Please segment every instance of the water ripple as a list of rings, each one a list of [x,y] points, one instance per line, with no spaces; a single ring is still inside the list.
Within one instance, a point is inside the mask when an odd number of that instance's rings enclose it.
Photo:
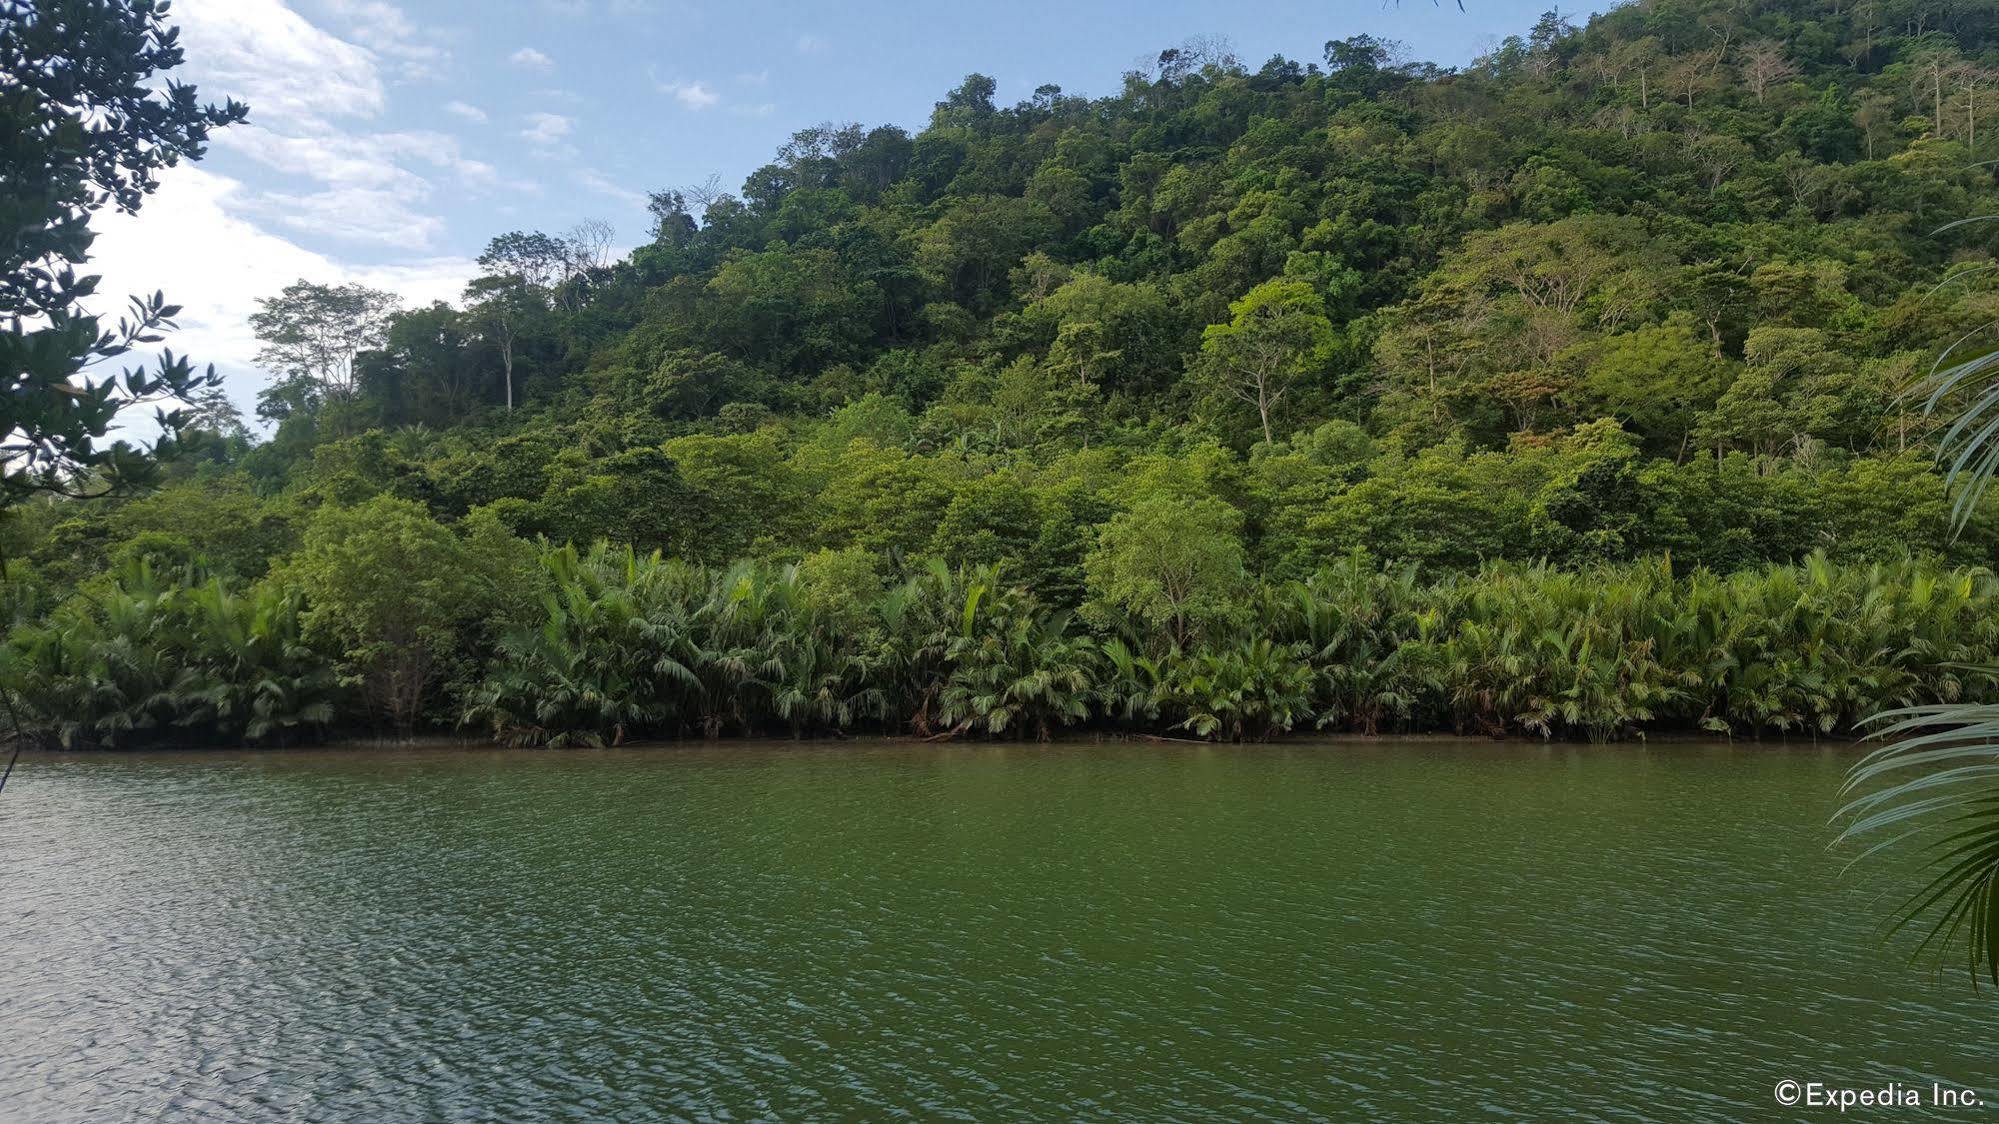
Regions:
[[[1145,1119],[1734,1118],[1766,1115],[1775,1080],[1950,1082],[1999,1091],[1986,1003],[1905,966],[1872,935],[1883,904],[1822,850],[1842,754],[1765,748],[1584,749],[1414,743],[1260,748],[784,746],[559,754],[410,752],[44,757],[25,761],[0,801],[9,941],[0,990],[0,1119],[17,1120]]]

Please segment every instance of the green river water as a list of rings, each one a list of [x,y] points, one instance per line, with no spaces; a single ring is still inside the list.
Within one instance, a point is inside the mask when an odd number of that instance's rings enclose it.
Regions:
[[[0,980],[0,1120],[1298,1119],[1761,1119],[1839,1114],[1776,1108],[1772,1086],[1784,1078],[1854,1087],[1942,1081],[1999,1098],[1999,996],[1929,974],[1878,941],[1882,880],[1844,874],[1823,829],[1851,749],[1758,745],[1617,747],[1399,741],[1210,748],[1184,745],[934,746],[856,743],[541,753],[451,749],[26,757],[0,797],[0,895],[7,924]]]

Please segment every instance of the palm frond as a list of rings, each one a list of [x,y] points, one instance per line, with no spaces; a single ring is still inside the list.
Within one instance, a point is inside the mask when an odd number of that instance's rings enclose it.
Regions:
[[[1974,701],[1900,707],[1874,715],[1875,737],[1885,743],[1851,767],[1842,793],[1848,800],[1834,821],[1845,823],[1834,844],[1869,842],[1859,858],[1916,847],[1935,874],[1895,912],[1888,928],[1892,934],[1926,923],[1929,927],[1912,954],[1917,958],[1934,957],[1939,968],[1959,954],[1975,985],[1981,975],[1999,985],[1999,705]],[[1999,468],[1999,363],[1999,349],[1958,358],[1980,328],[1953,343],[1914,392],[1923,396],[1926,415],[1952,408],[1956,416],[1939,437],[1938,459],[1955,494],[1952,513],[1954,531],[1962,533]],[[1999,216],[1974,216],[1942,229],[1993,220]],[[1924,586],[1919,602],[1931,605],[1932,587]]]
[[[1916,958],[1934,957],[1940,967],[1951,958],[1953,945],[1975,982],[1981,976],[1999,985],[1999,704],[1955,704],[1908,707],[1879,714],[1878,737],[1889,740],[1853,766],[1842,792],[1848,799],[1839,816],[1846,822],[1835,844],[1870,843],[1856,860],[1915,847],[1935,873],[1898,908],[1887,927],[1892,934],[1928,922],[1928,930],[1913,950]]]

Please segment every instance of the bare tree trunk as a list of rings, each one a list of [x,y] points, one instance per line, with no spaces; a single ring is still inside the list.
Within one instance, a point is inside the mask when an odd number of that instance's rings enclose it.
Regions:
[[[1441,423],[1440,397],[1438,386],[1435,341],[1434,336],[1426,336],[1426,362],[1429,385],[1429,400],[1433,424]]]
[[[503,343],[503,365],[505,385],[505,395],[506,409],[511,412],[513,405],[513,378],[514,360],[512,335],[508,334]]]
[[[1942,67],[1941,60],[1935,60],[1932,64],[1934,91],[1933,97],[1936,129],[1936,134],[1940,140],[1943,136],[1943,106],[1941,90]]]

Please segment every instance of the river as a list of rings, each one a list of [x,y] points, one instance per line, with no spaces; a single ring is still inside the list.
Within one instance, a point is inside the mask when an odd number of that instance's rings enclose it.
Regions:
[[[1766,1117],[1782,1078],[1857,1087],[1941,1081],[1999,1095],[1995,997],[1912,966],[1880,942],[1881,880],[1843,874],[1823,829],[1852,750],[1751,744],[1593,747],[1394,740],[1262,746],[784,744],[573,752],[424,749],[26,757],[0,797],[0,894],[7,921],[0,982],[0,1119],[24,1120],[1002,1119],[1464,1119],[1574,1115],[1630,1120]]]

